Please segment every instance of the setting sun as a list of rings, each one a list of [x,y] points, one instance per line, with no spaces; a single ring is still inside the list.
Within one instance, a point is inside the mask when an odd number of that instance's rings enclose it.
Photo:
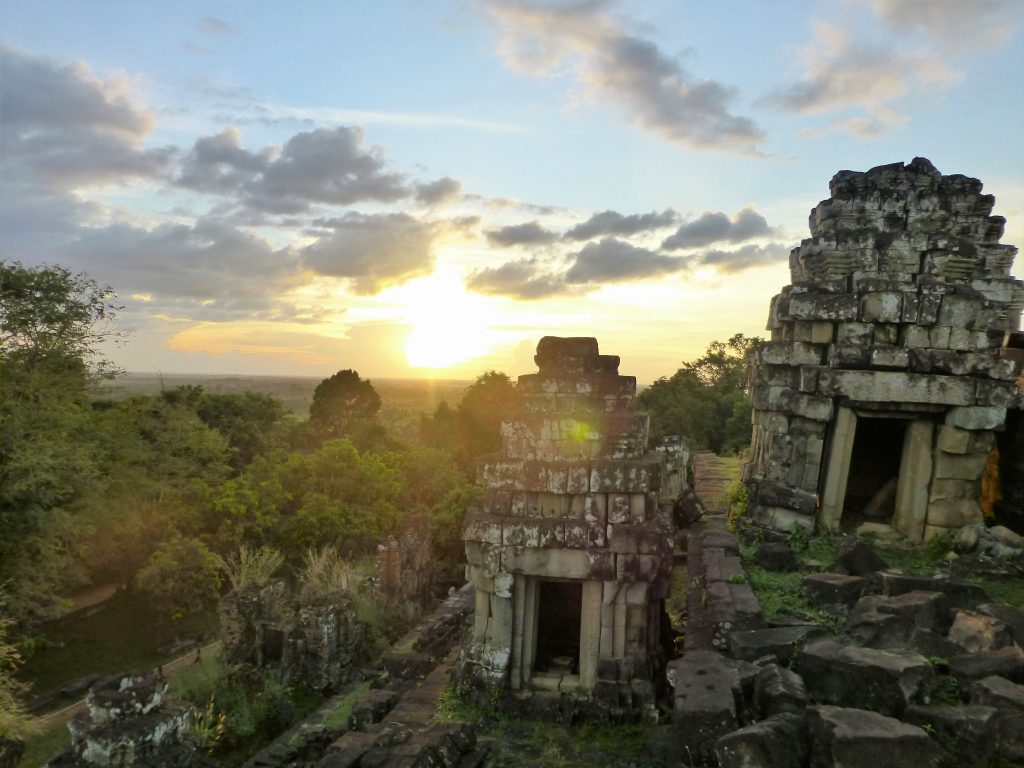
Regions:
[[[441,369],[487,354],[491,343],[491,335],[487,327],[488,308],[486,299],[466,292],[458,275],[450,272],[440,271],[433,275],[410,283],[398,290],[406,306],[408,322],[413,326],[406,343],[406,359],[411,366]]]

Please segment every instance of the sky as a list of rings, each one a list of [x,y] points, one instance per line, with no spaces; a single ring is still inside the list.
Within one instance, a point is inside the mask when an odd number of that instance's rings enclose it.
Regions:
[[[127,340],[106,352],[123,369],[142,372],[322,376],[349,367],[371,378],[473,378],[486,369],[530,373],[535,345],[543,335],[597,336],[603,353],[622,356],[621,372],[648,384],[734,334],[763,335],[770,297],[789,281],[787,254],[808,234],[807,217],[835,173],[927,156],[941,172],[979,177],[1008,221],[1003,243],[1024,244],[1024,3],[1019,0],[721,0],[530,2],[516,0],[332,2],[147,2],[9,0],[0,19],[0,259],[64,266],[116,289]]]

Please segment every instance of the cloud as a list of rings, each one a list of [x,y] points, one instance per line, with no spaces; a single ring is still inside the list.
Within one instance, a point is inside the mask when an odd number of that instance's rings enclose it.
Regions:
[[[611,209],[592,215],[589,219],[573,227],[565,233],[564,239],[580,241],[603,235],[613,235],[626,236],[670,226],[678,220],[678,214],[671,210],[641,214],[624,215]]]
[[[788,247],[780,243],[770,243],[766,245],[748,244],[732,251],[714,250],[706,251],[701,255],[696,264],[715,267],[720,273],[731,274],[743,271],[749,268],[780,262],[788,258],[789,251]]]
[[[267,147],[255,153],[242,148],[237,130],[229,127],[219,134],[198,139],[184,160],[178,182],[183,186],[205,192],[237,196],[249,207],[266,212],[287,214],[305,211],[314,203],[347,205],[359,202],[393,202],[412,194],[402,175],[388,171],[381,150],[362,148],[363,132],[361,128],[340,126],[332,129],[318,129],[293,135],[282,147]]]
[[[55,190],[71,190],[82,186],[108,184],[134,177],[157,177],[166,170],[174,154],[172,148],[148,149],[141,145],[154,126],[153,114],[132,101],[126,81],[116,78],[98,79],[83,63],[61,64],[49,58],[25,54],[8,47],[0,46],[0,70],[3,74],[3,85],[0,89],[0,171],[5,185],[36,184]]]
[[[1022,5],[1014,0],[898,0],[872,0],[873,10],[883,22],[897,32],[910,32],[924,35],[946,51],[955,52],[967,50],[991,50],[1002,46],[1012,38],[1015,26],[1020,20]]]
[[[673,250],[696,248],[718,242],[727,242],[736,243],[771,234],[773,231],[763,216],[751,208],[747,207],[735,213],[731,219],[723,212],[704,212],[696,219],[680,226],[676,232],[663,241],[662,248]]]
[[[240,34],[239,28],[232,24],[220,18],[209,16],[204,16],[197,21],[196,25],[197,29],[208,36],[215,37],[235,36]]]
[[[635,246],[614,238],[605,238],[596,243],[589,243],[580,250],[565,276],[566,281],[571,284],[602,283],[632,281],[680,271],[687,268],[688,262],[686,258],[669,256]]]
[[[238,229],[218,219],[202,218],[191,224],[170,223],[147,229],[123,223],[95,228],[82,228],[75,239],[63,247],[63,261],[108,281],[115,279],[120,295],[144,294],[150,297],[145,306],[146,313],[186,314],[190,317],[217,320],[273,316],[288,311],[280,296],[301,282],[297,256],[287,248],[276,248],[266,239]]]
[[[302,265],[321,275],[348,278],[355,293],[372,294],[391,284],[397,284],[430,272],[434,264],[433,245],[436,234],[435,228],[404,213],[366,214],[352,213],[340,218],[318,221],[319,225],[328,231],[317,241],[301,250]]]
[[[912,90],[944,90],[961,81],[964,76],[949,65],[947,58],[928,51],[905,48],[898,50],[851,40],[847,33],[832,24],[818,21],[815,25],[814,42],[803,51],[805,73],[800,81],[776,89],[761,101],[767,105],[798,114],[822,114],[855,108],[864,111],[863,121],[845,120],[832,124],[832,130],[846,130],[856,135],[873,137],[907,119],[891,107]]]
[[[421,183],[415,184],[415,197],[418,202],[430,206],[438,205],[454,201],[460,197],[463,185],[455,179],[448,177],[443,177],[432,182]]]
[[[509,296],[520,299],[531,300],[544,298],[569,292],[570,288],[566,285],[561,277],[548,271],[537,259],[530,258],[507,262],[499,267],[479,269],[471,273],[466,281],[467,287],[479,293]]]
[[[484,6],[498,27],[500,55],[511,70],[538,77],[548,77],[557,72],[570,72],[591,100],[611,103],[642,128],[691,149],[718,149],[752,153],[765,135],[751,118],[734,114],[731,110],[737,90],[712,80],[695,78],[681,67],[678,61],[662,52],[652,41],[624,31],[620,23],[604,10],[605,3],[592,0],[567,4],[530,3],[519,0],[492,0]]]
[[[536,221],[531,221],[522,224],[505,226],[499,229],[486,231],[486,237],[491,244],[501,247],[508,247],[520,245],[546,245],[555,242],[558,238],[557,234],[546,229]]]

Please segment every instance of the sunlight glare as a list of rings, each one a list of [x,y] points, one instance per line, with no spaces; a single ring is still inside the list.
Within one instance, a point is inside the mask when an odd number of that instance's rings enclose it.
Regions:
[[[486,328],[487,307],[484,298],[466,292],[461,280],[456,274],[438,272],[430,276],[410,282],[402,290],[407,316],[412,328],[406,343],[406,359],[414,367],[445,368],[485,354],[491,345],[491,335]]]

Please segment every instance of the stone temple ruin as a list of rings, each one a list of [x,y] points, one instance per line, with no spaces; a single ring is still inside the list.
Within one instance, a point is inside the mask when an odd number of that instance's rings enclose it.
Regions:
[[[671,567],[671,499],[661,489],[676,488],[670,454],[647,451],[648,416],[632,410],[636,378],[618,375],[619,357],[599,354],[596,339],[544,337],[534,357],[540,372],[518,377],[523,409],[502,424],[503,455],[484,461],[479,475],[487,493],[481,505],[469,513],[464,533],[470,577],[476,588],[475,623],[463,669],[486,688],[521,692],[554,691],[633,712],[654,710],[654,679],[662,664],[663,605]]]
[[[1017,397],[1017,366],[1003,340],[1018,328],[1024,295],[1024,284],[1009,276],[1016,248],[999,242],[1006,220],[990,215],[995,198],[983,194],[981,181],[959,175],[942,176],[926,159],[918,158],[909,164],[883,165],[866,172],[841,171],[830,181],[831,196],[810,212],[810,237],[790,254],[791,284],[772,300],[768,325],[772,340],[757,354],[752,370],[753,433],[751,463],[746,467],[752,516],[758,523],[785,530],[817,523],[821,531],[862,530],[919,541],[983,519],[978,495],[995,437]]]

